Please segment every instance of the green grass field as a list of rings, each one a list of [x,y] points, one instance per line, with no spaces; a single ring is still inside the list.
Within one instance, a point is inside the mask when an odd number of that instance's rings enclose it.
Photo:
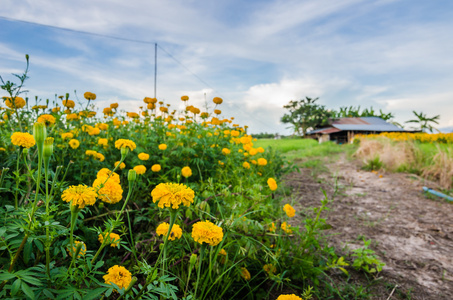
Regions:
[[[281,153],[288,160],[295,163],[298,166],[312,168],[323,168],[324,162],[336,158],[335,154],[339,154],[343,152],[350,154],[357,148],[356,145],[339,145],[333,142],[327,142],[320,144],[316,140],[310,139],[281,139],[277,140],[273,139],[260,139],[253,143],[255,147],[269,148]]]

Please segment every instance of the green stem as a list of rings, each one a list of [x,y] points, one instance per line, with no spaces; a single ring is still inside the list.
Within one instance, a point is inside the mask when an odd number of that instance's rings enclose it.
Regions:
[[[75,251],[73,234],[74,230],[75,224],[77,220],[79,210],[78,206],[76,207],[72,205],[72,201],[71,203],[71,216],[70,235],[70,242],[69,247],[70,247],[69,251],[72,255],[70,256],[72,257],[70,267],[69,266],[67,275],[71,270],[73,263],[74,265],[75,257]]]
[[[197,277],[196,287],[194,297],[196,299],[198,288],[199,283],[200,279],[201,270],[201,266],[204,255],[205,250],[206,246],[206,245],[204,242],[201,246],[199,260],[198,272]]]
[[[17,157],[16,168],[16,187],[14,197],[15,195],[15,208],[17,211],[18,207],[18,188],[20,179],[19,172],[19,161],[21,156],[20,151],[20,149],[19,149]]]
[[[115,226],[119,221],[127,204],[132,193],[134,188],[134,181],[129,181],[129,188],[128,193],[120,212],[117,214],[115,222],[114,222],[112,227],[107,234],[107,237],[111,236],[110,235],[113,231],[115,227]],[[102,243],[98,250],[93,258],[92,257],[91,264],[93,265],[95,261],[101,252],[103,248],[107,245],[107,241],[108,239],[109,238],[105,238]]]
[[[170,236],[172,228],[175,222],[178,210],[175,210],[171,209],[170,212],[170,219],[169,228],[167,234],[165,238],[163,249],[163,258],[162,263],[163,261],[162,275],[164,275],[167,269],[167,263],[166,259],[167,255],[167,246],[168,240]]]

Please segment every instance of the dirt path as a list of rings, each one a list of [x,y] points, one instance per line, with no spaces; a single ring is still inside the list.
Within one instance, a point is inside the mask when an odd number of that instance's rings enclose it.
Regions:
[[[372,240],[371,247],[386,265],[379,276],[383,277],[383,282],[397,286],[391,299],[405,298],[412,299],[453,299],[453,203],[426,198],[421,191],[424,183],[406,174],[373,173],[360,170],[358,163],[343,159],[328,166],[331,174],[325,174],[315,179],[307,169],[289,175],[286,179],[287,184],[292,188],[300,210],[312,206],[318,206],[322,195],[319,189],[321,187],[332,193],[333,177],[335,173],[342,191],[331,204],[332,210],[328,213],[327,222],[334,227],[330,230],[329,243],[346,254],[348,249],[354,249],[364,245],[359,236]],[[382,296],[375,299],[387,299],[390,293],[388,290],[382,290]]]

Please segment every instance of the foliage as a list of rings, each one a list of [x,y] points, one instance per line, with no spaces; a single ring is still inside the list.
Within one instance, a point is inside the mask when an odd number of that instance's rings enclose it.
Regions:
[[[362,112],[360,106],[356,107],[352,106],[347,107],[345,106],[339,108],[339,111],[336,111],[335,114],[337,118],[352,117],[378,117],[386,121],[391,119],[395,116],[391,113],[385,113],[381,110],[380,109],[378,114],[373,108],[373,107],[363,109]]]
[[[283,115],[281,119],[281,123],[289,124],[293,127],[294,133],[305,137],[308,130],[311,129],[315,129],[329,124],[329,120],[335,116],[334,112],[327,110],[324,105],[320,105],[315,102],[320,98],[314,98],[305,97],[307,98],[296,101],[291,100],[284,108],[289,110],[289,113]]]
[[[371,240],[364,240],[364,246],[356,249],[351,252],[353,252],[352,256],[355,257],[352,266],[357,269],[362,270],[368,273],[379,273],[385,265],[385,263],[381,262],[373,250],[368,248],[370,246]]]
[[[406,123],[417,123],[415,124],[419,126],[415,129],[425,132],[427,131],[432,133],[434,131],[438,131],[439,133],[439,130],[435,128],[430,124],[432,123],[439,124],[438,121],[441,115],[437,115],[433,117],[428,117],[427,115],[422,112],[418,113],[414,110],[413,112],[416,118],[411,120],[406,121]]]
[[[4,267],[0,272],[0,298],[30,299],[97,299],[101,298],[128,299],[266,299],[271,289],[300,285],[299,292],[318,288],[319,280],[329,268],[337,268],[342,262],[320,237],[328,226],[321,213],[328,209],[329,200],[326,196],[319,207],[312,208],[312,213],[302,217],[302,226],[295,226],[283,210],[280,179],[283,172],[293,169],[275,149],[259,147],[243,127],[208,111],[204,112],[188,104],[188,96],[182,96],[186,109],[172,112],[163,101],[146,97],[139,113],[119,111],[116,102],[104,108],[100,117],[96,118],[95,94],[87,92],[83,101],[71,101],[69,93],[43,105],[37,96],[33,106],[26,97],[24,107],[3,107],[0,128],[0,150],[1,164],[0,191],[2,199],[0,210],[0,261]],[[218,227],[217,244],[198,243],[192,238],[191,229],[198,221],[210,221]],[[26,148],[12,144],[10,137],[13,132],[32,132],[37,145]],[[4,83],[3,87],[14,104],[26,78],[25,73],[18,85]],[[159,188],[161,183],[178,184],[179,190]],[[167,234],[155,231],[162,222],[168,223]],[[157,206],[161,202],[179,203],[172,207]],[[269,178],[274,178],[278,184],[268,186]],[[213,98],[216,107],[223,101],[219,98]],[[182,230],[174,234],[173,228]]]

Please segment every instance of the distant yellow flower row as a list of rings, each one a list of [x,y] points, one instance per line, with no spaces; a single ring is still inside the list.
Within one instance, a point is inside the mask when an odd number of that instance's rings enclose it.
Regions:
[[[424,143],[430,143],[434,142],[443,143],[453,143],[453,133],[439,133],[435,134],[421,133],[413,133],[391,132],[378,134],[362,135],[355,136],[359,139],[364,139],[382,137],[386,137],[398,141],[406,141],[413,140],[418,141]]]

